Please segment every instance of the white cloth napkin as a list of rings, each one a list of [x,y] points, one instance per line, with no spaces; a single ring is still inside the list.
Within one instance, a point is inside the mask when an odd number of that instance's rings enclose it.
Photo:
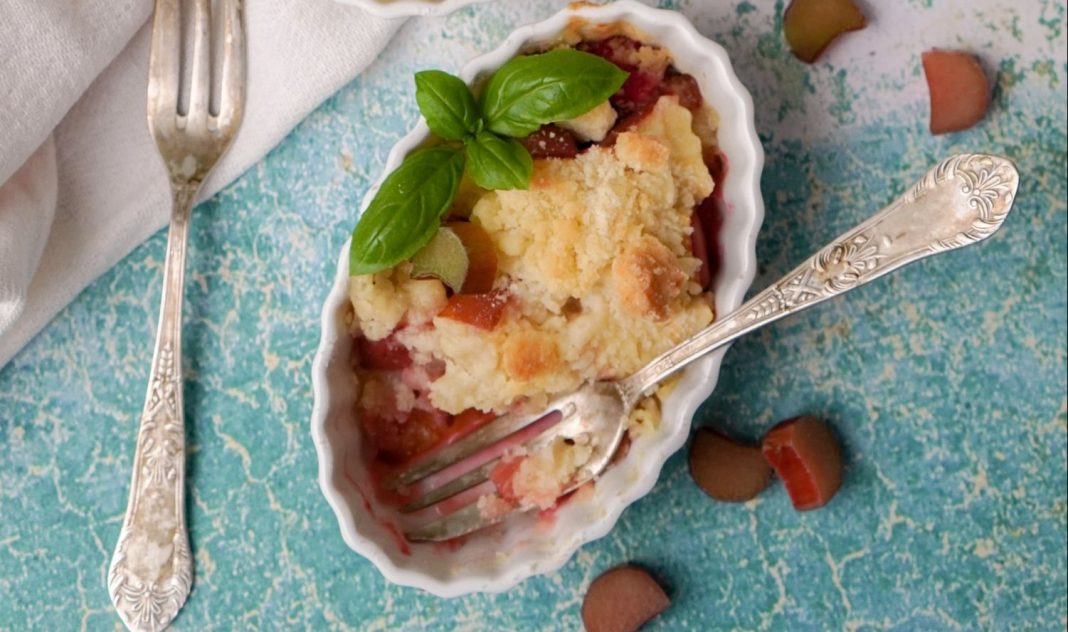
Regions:
[[[170,195],[167,178],[146,125],[145,109],[151,0],[4,0],[0,33],[0,368],[83,288],[169,221]],[[244,120],[237,138],[202,190],[201,199],[209,197],[257,161],[308,113],[372,62],[401,23],[397,20],[382,20],[327,0],[248,0],[245,5],[248,58],[248,86]]]

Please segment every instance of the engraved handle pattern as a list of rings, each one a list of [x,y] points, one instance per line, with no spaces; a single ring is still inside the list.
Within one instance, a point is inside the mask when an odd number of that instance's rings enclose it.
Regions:
[[[904,195],[853,230],[838,238],[804,263],[745,303],[737,310],[655,359],[620,385],[627,397],[636,398],[666,377],[706,354],[764,325],[838,295],[924,257],[978,242],[990,236],[1002,225],[1014,201],[1020,175],[1008,159],[983,154],[963,154],[950,157],[932,169]]]
[[[140,419],[128,506],[108,576],[109,594],[120,616],[130,630],[153,632],[166,628],[187,599],[192,583],[192,562],[186,526],[184,501],[185,447],[181,368],[181,321],[186,245],[190,212],[197,187],[186,185],[174,189],[174,206],[168,238],[160,316],[154,355],[145,405]]]

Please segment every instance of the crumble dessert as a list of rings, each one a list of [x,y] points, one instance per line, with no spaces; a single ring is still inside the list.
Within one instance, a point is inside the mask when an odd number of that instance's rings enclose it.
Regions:
[[[661,353],[710,324],[714,317],[710,266],[714,176],[719,170],[715,114],[702,98],[694,78],[674,70],[668,50],[641,41],[641,36],[626,25],[575,25],[557,42],[608,59],[630,74],[618,93],[581,116],[545,125],[520,141],[534,159],[528,190],[482,190],[465,177],[444,224],[462,240],[470,261],[464,286],[456,293],[437,278],[414,278],[410,261],[380,272],[350,277],[355,369],[361,389],[357,412],[375,460],[386,465],[403,465],[510,410],[543,408],[551,398],[575,390],[587,380],[624,378]],[[582,440],[558,441],[531,455],[520,448],[506,453],[490,477],[498,492],[478,501],[485,514],[505,513],[515,507],[551,507],[592,454]],[[656,427],[660,417],[656,396],[645,399],[632,413],[628,433],[632,436]]]

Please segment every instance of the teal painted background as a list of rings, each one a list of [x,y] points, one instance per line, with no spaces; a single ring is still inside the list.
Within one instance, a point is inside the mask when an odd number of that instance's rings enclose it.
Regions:
[[[744,507],[712,503],[692,484],[681,453],[668,462],[653,493],[628,509],[609,536],[585,547],[559,572],[526,581],[509,593],[444,600],[386,583],[372,565],[347,549],[316,483],[317,464],[309,433],[311,360],[317,343],[319,308],[364,190],[378,175],[390,147],[416,119],[409,76],[427,66],[456,70],[470,57],[495,47],[514,26],[550,15],[563,1],[529,0],[471,7],[446,18],[410,21],[371,69],[321,106],[258,165],[197,210],[191,238],[185,333],[190,528],[196,563],[195,588],[174,629],[578,630],[580,601],[590,580],[605,568],[628,560],[646,564],[664,580],[675,602],[651,629],[1056,630],[1066,629],[1066,313],[1066,39],[1064,2],[956,2],[864,3],[873,25],[843,39],[815,66],[800,65],[785,51],[778,20],[783,3],[661,2],[692,17],[702,32],[725,45],[753,96],[768,161],[762,183],[768,214],[758,245],[758,290],[894,196],[940,158],[957,151],[994,151],[1015,159],[1023,176],[1017,204],[1003,231],[984,245],[926,261],[737,343],[725,359],[719,385],[695,420],[756,439],[773,421],[802,412],[826,416],[841,435],[848,458],[845,486],[831,505],[815,513],[795,513],[779,485]],[[121,521],[154,332],[165,235],[155,235],[84,292],[0,373],[0,630],[118,630],[105,587],[106,571]],[[995,81],[993,109],[984,123],[965,133],[931,138],[919,52],[935,45],[976,51]]]

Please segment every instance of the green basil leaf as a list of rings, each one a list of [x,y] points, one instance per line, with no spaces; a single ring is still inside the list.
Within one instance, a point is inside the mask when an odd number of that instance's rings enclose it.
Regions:
[[[606,100],[622,86],[629,74],[608,61],[588,53],[564,48],[541,54],[514,58],[499,69],[488,82],[482,96],[482,110],[488,129],[505,136],[522,137],[536,131],[542,124],[570,119],[582,115]]]
[[[464,151],[458,147],[440,146],[418,150],[408,155],[399,167],[387,177],[355,227],[350,248],[350,275],[359,275],[373,273],[393,266],[410,257],[427,243],[439,228],[440,218],[449,208],[458,188],[464,168]]]
[[[415,74],[416,92],[415,96],[417,104],[431,131],[442,138],[450,140],[459,140],[470,134],[477,133],[481,126],[479,109],[468,86],[459,78],[439,70],[427,70]]]
[[[467,172],[475,183],[482,188],[493,190],[506,189],[528,189],[533,163],[531,156],[524,146],[514,139],[502,137],[487,131],[482,131],[473,139],[469,139],[465,146],[467,158]]]

